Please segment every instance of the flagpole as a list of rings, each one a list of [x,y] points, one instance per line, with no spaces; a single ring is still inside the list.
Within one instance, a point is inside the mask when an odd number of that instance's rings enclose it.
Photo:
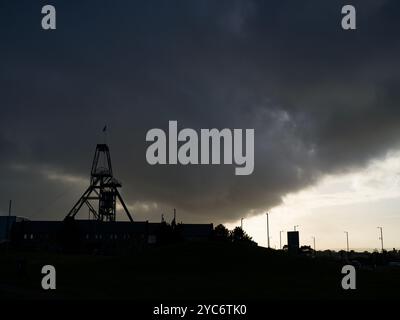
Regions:
[[[104,144],[107,144],[107,129],[108,129],[106,124],[103,128],[103,131],[102,129],[104,136],[103,134],[104,140]]]

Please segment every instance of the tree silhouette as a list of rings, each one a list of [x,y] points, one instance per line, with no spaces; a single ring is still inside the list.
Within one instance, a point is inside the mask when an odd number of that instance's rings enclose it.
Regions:
[[[233,242],[252,242],[252,238],[240,227],[235,227],[233,231],[230,232],[230,237]]]
[[[300,247],[300,253],[305,255],[309,255],[311,256],[314,252],[314,251],[311,246],[307,245],[305,245]]]
[[[222,224],[218,224],[214,229],[214,236],[216,240],[228,241],[229,239],[230,231]]]

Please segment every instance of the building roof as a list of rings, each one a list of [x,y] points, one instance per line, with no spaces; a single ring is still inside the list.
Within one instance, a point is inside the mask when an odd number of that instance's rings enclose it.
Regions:
[[[182,231],[182,235],[185,237],[206,237],[210,236],[213,230],[213,224],[183,224],[181,225]]]

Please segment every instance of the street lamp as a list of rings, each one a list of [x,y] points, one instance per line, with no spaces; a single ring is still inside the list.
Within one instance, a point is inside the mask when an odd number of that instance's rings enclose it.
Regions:
[[[269,215],[270,214],[266,213],[267,219],[267,245],[269,249],[270,247],[270,243],[269,228]]]
[[[312,236],[314,249],[314,252],[316,252],[316,240],[315,236]]]
[[[383,239],[383,227],[378,227],[376,228],[380,229],[380,235],[379,240],[381,240],[381,244],[382,252],[382,254],[384,250]]]
[[[349,233],[346,231],[343,232],[346,234],[347,244],[347,252],[349,252]]]

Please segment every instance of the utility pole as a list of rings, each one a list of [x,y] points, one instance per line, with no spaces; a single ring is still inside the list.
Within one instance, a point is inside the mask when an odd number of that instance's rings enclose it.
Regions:
[[[280,249],[282,249],[282,244],[281,237],[281,233],[285,231],[279,231],[280,238],[279,236],[280,242]]]
[[[345,235],[346,233],[347,245],[347,252],[349,252],[349,235],[347,231],[344,231]]]
[[[378,227],[376,228],[380,229],[380,237],[379,239],[381,240],[381,244],[382,252],[382,254],[384,250],[383,239],[383,227]]]
[[[314,249],[314,252],[316,252],[316,240],[315,236],[312,236]]]
[[[266,213],[267,219],[267,243],[269,249],[270,247],[270,243],[269,228],[269,215],[270,214]]]

